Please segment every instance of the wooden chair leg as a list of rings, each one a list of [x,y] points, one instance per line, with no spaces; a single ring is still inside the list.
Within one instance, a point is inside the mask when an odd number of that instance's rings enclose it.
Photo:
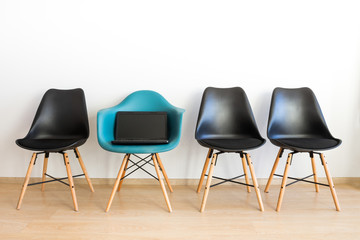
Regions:
[[[279,212],[281,208],[283,197],[285,191],[286,183],[288,172],[290,165],[293,153],[289,153],[288,156],[286,164],[284,171],[281,187],[278,200],[276,211],[278,211]]]
[[[121,165],[119,172],[114,185],[112,192],[110,196],[110,198],[105,211],[108,212],[110,208],[115,195],[117,189],[123,172],[125,167],[125,165],[130,155],[131,154],[126,154]]]
[[[21,206],[23,198],[25,194],[26,189],[28,185],[34,163],[36,159],[37,155],[36,153],[33,153],[25,178],[22,188],[22,190],[18,201],[17,208],[19,210]]]
[[[332,179],[332,178],[329,171],[327,167],[327,163],[324,158],[324,155],[322,154],[320,154],[320,156],[326,175],[329,186],[334,202],[337,211],[341,211],[340,206],[337,197],[337,196],[334,185]]]
[[[94,189],[92,185],[91,181],[89,177],[86,169],[81,156],[79,151],[78,148],[73,149],[75,150],[78,160],[84,174],[91,191],[92,192],[94,192]]]
[[[266,192],[267,194],[268,191],[273,178],[274,173],[275,174],[278,164],[279,161],[282,154],[284,150],[283,148],[280,148],[275,161],[271,172],[266,186],[264,192]]]
[[[129,161],[129,158],[128,158],[125,165],[121,178],[119,185],[117,189],[117,192],[119,192],[121,188],[122,184],[124,180],[124,176],[125,176]]]
[[[202,200],[201,209],[200,207],[200,212],[202,212],[204,211],[207,200],[208,195],[210,188],[212,177],[216,160],[218,155],[217,154],[213,154],[212,160],[211,162],[209,171],[205,188],[204,195]]]
[[[250,170],[251,176],[252,176],[252,180],[257,197],[260,210],[260,211],[264,211],[264,208],[260,192],[257,180],[254,169],[250,156],[247,152],[246,155],[246,156]]]
[[[48,162],[49,153],[45,153],[43,166],[42,181],[43,182],[46,180],[46,174]],[[41,186],[41,191],[43,192],[45,188],[45,183],[41,183],[43,184]]]
[[[245,155],[241,154],[240,155],[242,162],[243,169],[245,177],[245,180],[246,184],[250,185],[248,184],[250,184],[249,177],[246,165],[246,161],[244,156]],[[251,191],[251,190],[250,186],[247,186],[247,192],[250,193]]]
[[[171,214],[172,210],[171,205],[168,197],[164,183],[161,177],[159,166],[156,158],[156,154],[153,154],[152,157],[154,164],[154,165],[158,178],[163,194],[169,211]]]
[[[201,189],[203,182],[208,166],[209,162],[213,152],[213,149],[210,148],[207,155],[201,175],[198,186],[197,191],[197,193],[199,193]]]
[[[78,211],[78,207],[74,184],[71,170],[69,160],[67,153],[63,153],[63,155],[65,163],[67,174],[69,182],[69,185],[73,201],[74,206],[74,210],[77,211]]]
[[[173,193],[173,189],[172,188],[169,180],[164,167],[160,158],[159,154],[157,152],[156,154],[156,158],[159,165],[161,171],[163,175],[168,187],[171,193],[172,191]]]
[[[314,176],[314,182],[317,183],[318,183],[317,173],[316,169],[315,160],[313,154],[309,155],[311,156],[312,168]],[[315,184],[315,188],[316,192],[319,192],[319,185],[317,184]]]

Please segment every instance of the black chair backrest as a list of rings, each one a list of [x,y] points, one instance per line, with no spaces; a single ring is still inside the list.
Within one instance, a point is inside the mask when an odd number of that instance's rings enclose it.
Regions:
[[[207,139],[226,139],[246,137],[251,137],[262,138],[259,132],[246,94],[243,89],[239,87],[229,88],[218,88],[208,87],[204,91],[200,108],[195,135],[196,140]]]
[[[269,139],[288,138],[307,138],[318,137],[333,138],[329,131],[316,97],[310,88],[299,88],[293,89],[279,88],[275,88],[273,92],[269,114],[267,135]]]
[[[44,95],[39,106],[27,137],[30,137],[34,139],[46,139],[88,138],[89,134],[89,127],[87,111],[84,92],[81,88],[68,90],[49,89]]]

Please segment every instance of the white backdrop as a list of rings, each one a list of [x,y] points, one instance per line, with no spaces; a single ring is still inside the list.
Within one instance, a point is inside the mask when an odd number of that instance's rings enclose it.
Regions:
[[[173,104],[186,109],[184,117],[181,143],[175,150],[160,155],[170,178],[198,178],[208,150],[198,145],[194,138],[194,131],[202,92],[207,86],[222,87],[241,86],[247,92],[261,133],[266,138],[266,128],[271,92],[276,87],[310,87],[316,93],[329,127],[334,136],[342,139],[344,144],[326,154],[333,177],[360,177],[360,147],[358,139],[360,135],[360,2],[355,0],[323,1],[312,0],[294,1],[199,1],[193,0],[171,1],[166,0],[98,1],[32,1],[2,0],[0,4],[0,107],[1,111],[0,138],[1,163],[0,177],[24,177],[32,153],[16,146],[14,141],[27,133],[42,95],[48,88],[83,88],[86,94],[91,130],[90,139],[80,149],[90,176],[94,178],[111,178],[116,176],[123,155],[108,153],[98,146],[96,136],[96,115],[98,110],[115,105],[134,90],[149,89],[158,91]],[[268,141],[265,146],[251,152],[258,178],[267,178],[278,150]],[[237,155],[221,156],[215,174],[230,177],[242,170]],[[292,170],[293,175],[305,175],[311,171],[310,160],[305,156],[296,156]],[[49,173],[66,176],[64,164],[59,156],[54,156],[49,163]],[[40,176],[42,160],[38,160],[32,176]],[[71,153],[74,174],[80,169]],[[134,177],[148,177],[139,171]],[[320,174],[324,176],[319,160],[317,161]],[[282,170],[286,158],[280,164]]]

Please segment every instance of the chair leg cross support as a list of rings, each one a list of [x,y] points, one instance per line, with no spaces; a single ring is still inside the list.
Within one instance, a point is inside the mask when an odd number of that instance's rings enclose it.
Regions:
[[[45,187],[45,183],[57,181],[62,183],[70,187],[72,197],[75,211],[78,211],[78,206],[75,192],[75,188],[73,178],[82,176],[86,176],[85,177],[89,185],[91,191],[94,192],[90,179],[88,175],[84,164],[82,160],[79,152],[77,148],[74,149],[75,154],[78,159],[84,174],[72,175],[68,155],[66,152],[60,152],[63,156],[64,161],[67,173],[67,177],[61,178],[56,178],[46,173],[47,170],[48,160],[50,153],[48,152],[43,152],[33,153],[27,172],[19,199],[17,206],[17,209],[20,209],[27,187],[28,186],[36,185],[41,184],[41,191],[44,191]],[[29,182],[33,166],[35,165],[38,154],[45,154],[44,158],[44,162],[42,174],[42,180],[43,181],[29,184]],[[46,180],[46,176],[51,178],[54,180]],[[68,179],[69,183],[63,182],[63,180]]]
[[[220,152],[213,154],[213,149],[209,149],[209,150],[200,179],[199,184],[197,191],[198,192],[200,191],[203,180],[205,176],[207,176],[207,179],[203,198],[202,203],[200,208],[200,212],[204,212],[210,188],[217,185],[227,182],[231,182],[239,184],[246,185],[247,187],[247,191],[250,192],[250,187],[254,187],[257,197],[260,211],[264,211],[262,200],[259,188],[255,174],[254,168],[249,154],[240,151],[240,156],[242,160],[242,164],[244,169],[244,174],[230,179],[226,179],[213,176],[213,172],[219,154],[224,152]],[[248,165],[253,183],[253,185],[249,184],[248,171],[247,173],[246,165]],[[233,180],[243,176],[245,176],[246,183],[238,182]],[[223,180],[224,181],[213,185],[211,183],[212,178]],[[206,175],[206,172],[209,162],[211,155],[212,159],[210,165],[209,173]]]
[[[125,167],[124,171],[126,171],[134,167],[136,167],[135,169],[125,175],[124,173],[121,179],[122,180],[138,170],[139,169],[140,169],[157,180],[158,180],[155,176],[143,168],[146,164],[152,165],[153,167],[153,164],[151,164],[152,158],[148,159],[150,160],[145,160],[149,157],[151,157],[151,155],[148,156],[144,158],[141,158],[139,157],[141,160],[137,162],[134,162],[134,161],[130,159],[130,156],[127,161],[132,163],[133,165],[129,167],[126,166],[128,166],[128,162],[125,166]],[[140,165],[141,162],[145,162],[143,163]],[[134,156],[136,156],[135,154]]]
[[[246,175],[245,174],[241,174],[243,175],[238,176],[228,179],[223,178],[215,176],[211,177],[219,180],[223,180],[222,181],[215,184],[213,184],[209,187],[214,187],[225,183],[227,182],[236,183],[234,184],[244,185],[248,187],[254,187],[254,185],[244,183],[236,181],[232,181],[234,180],[242,177]],[[204,175],[207,176],[209,175]]]
[[[161,177],[161,173],[162,173],[170,191],[173,192],[173,190],[171,186],[163,165],[161,161],[158,153],[154,153],[147,156],[148,157],[142,158],[134,154],[133,155],[141,160],[137,162],[130,160],[130,154],[126,154],[121,165],[119,172],[117,177],[107,206],[105,211],[107,212],[109,211],[117,189],[119,192],[123,182],[125,178],[134,172],[139,169],[143,170],[154,178],[159,181],[169,212],[172,212],[172,208],[166,191],[164,183]],[[154,166],[156,173],[158,177],[156,177],[142,167],[147,164],[149,164]],[[125,175],[126,171],[134,166],[138,167],[129,173]],[[128,167],[129,161],[134,165]],[[140,165],[139,162],[145,162]],[[153,164],[149,163],[153,160]],[[145,160],[150,157],[152,157],[148,160]]]
[[[287,187],[301,181],[301,182],[305,182],[310,183],[316,185],[326,186],[329,187],[329,185],[327,184],[319,183],[319,182],[304,180],[311,177],[315,175],[313,174],[309,175],[305,177],[301,178],[288,177],[290,176],[286,177],[289,179],[296,180],[292,182],[287,184],[286,187]],[[274,174],[274,176],[281,177],[283,177],[283,175],[278,174]]]
[[[310,175],[303,178],[298,178],[288,177],[288,171],[290,167],[292,159],[294,154],[299,152],[292,152],[288,154],[288,158],[286,164],[283,175],[275,174],[276,169],[280,158],[284,150],[284,149],[280,148],[279,152],[276,159],[265,189],[265,192],[268,192],[273,176],[283,177],[280,191],[277,206],[276,211],[280,211],[285,190],[285,186],[286,187],[300,181],[315,184],[315,191],[319,193],[319,185],[329,187],[333,198],[336,210],[340,212],[340,206],[337,197],[334,185],[323,154],[316,152],[309,152],[310,157],[312,166],[313,174]],[[314,154],[318,154],[325,171],[328,183],[328,184],[319,183],[317,177],[316,167],[314,158]],[[294,180],[294,182],[287,184],[286,183],[287,178]],[[314,177],[314,181],[304,180],[312,176]]]
[[[142,158],[135,154],[131,154],[134,156],[140,159],[140,161],[136,162],[130,159],[130,157],[129,157],[125,166],[124,172],[123,172],[119,186],[117,190],[119,192],[123,183],[124,179],[133,173],[140,169],[158,181],[159,181],[158,177],[155,176],[145,169],[143,167],[148,164],[154,167],[156,166],[150,161],[153,161],[152,156],[152,154],[151,154],[144,158]],[[164,167],[161,161],[160,157],[158,153],[155,154],[159,165],[159,167],[164,176],[164,178],[171,193],[173,190],[170,183]],[[126,171],[136,166],[136,168],[130,172],[125,175]],[[129,167],[127,166],[130,161],[133,164]],[[150,157],[150,158],[151,159],[147,160],[146,159]],[[140,165],[141,162],[145,162],[143,163]]]
[[[42,185],[46,183],[54,182],[56,181],[61,183],[67,186],[69,186],[69,184],[61,180],[69,179],[67,178],[69,177],[57,178],[56,178],[46,173],[45,172],[45,176],[52,178],[54,180],[50,180],[44,181],[28,184],[28,186],[39,185],[37,184],[42,184]],[[76,175],[71,176],[74,178],[84,176],[84,174],[80,174]]]

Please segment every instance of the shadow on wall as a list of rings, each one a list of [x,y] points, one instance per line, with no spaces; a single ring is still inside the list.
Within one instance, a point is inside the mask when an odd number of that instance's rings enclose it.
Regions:
[[[251,96],[249,96],[251,93],[248,94],[256,122],[259,130],[262,137],[266,139],[266,143],[260,148],[256,151],[251,151],[252,156],[253,154],[255,172],[260,176],[267,176],[268,174],[266,170],[264,173],[264,169],[271,169],[274,161],[275,160],[273,156],[276,156],[278,150],[275,146],[271,144],[267,137],[267,127],[269,112],[272,93],[273,89],[267,89],[260,96],[255,99]],[[268,154],[272,152],[274,154]],[[253,99],[256,101],[251,101]]]
[[[355,114],[356,118],[354,126],[354,134],[352,138],[354,141],[352,141],[352,149],[354,150],[354,154],[352,154],[354,157],[355,162],[356,162],[354,167],[356,168],[354,169],[359,169],[360,167],[360,145],[359,141],[355,141],[355,139],[358,139],[360,136],[360,94],[358,95],[357,110],[357,114]],[[358,85],[357,89],[360,89],[360,77],[359,78]],[[358,74],[360,75],[360,73]]]
[[[197,120],[199,110],[203,92],[204,89],[198,89],[192,92],[188,92],[186,105],[182,106],[186,109],[183,120],[182,137],[179,148],[180,147],[187,150],[183,152],[187,160],[184,169],[186,170],[187,174],[186,178],[190,176],[194,176],[200,175],[199,165],[203,164],[204,159],[197,157],[200,156],[205,156],[205,154],[200,154],[203,152],[207,152],[207,150],[199,145],[195,139],[195,131]]]
[[[8,91],[12,94],[9,97],[8,101],[11,101],[11,108],[5,101],[1,110],[6,113],[12,118],[2,118],[2,124],[7,127],[2,128],[2,132],[3,136],[9,136],[5,138],[6,142],[1,143],[2,160],[2,165],[3,169],[7,169],[5,177],[24,177],[29,163],[31,158],[31,153],[29,156],[29,151],[20,148],[16,145],[15,141],[26,136],[30,128],[43,95],[48,90],[41,88],[35,91],[28,91],[27,94],[22,96],[21,100],[19,100],[19,96],[17,91]],[[34,168],[34,175],[41,173],[40,169]],[[14,166],[19,166],[19,168],[15,168]],[[12,161],[4,161],[7,159]]]

